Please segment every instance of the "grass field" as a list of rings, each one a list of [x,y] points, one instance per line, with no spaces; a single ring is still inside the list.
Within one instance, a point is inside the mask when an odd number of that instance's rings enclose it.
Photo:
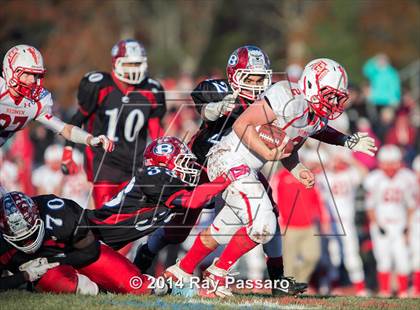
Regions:
[[[63,310],[72,309],[136,309],[140,308],[155,309],[170,309],[179,310],[188,308],[189,310],[208,309],[230,309],[234,308],[249,309],[267,309],[271,308],[290,309],[391,309],[395,308],[402,309],[420,309],[420,299],[365,298],[355,297],[320,297],[312,296],[272,298],[268,296],[254,295],[238,295],[227,300],[213,299],[204,299],[198,298],[186,299],[178,297],[168,296],[163,297],[104,294],[97,296],[63,295],[38,294],[19,291],[11,291],[0,293],[0,309],[14,310],[29,309],[59,309]]]

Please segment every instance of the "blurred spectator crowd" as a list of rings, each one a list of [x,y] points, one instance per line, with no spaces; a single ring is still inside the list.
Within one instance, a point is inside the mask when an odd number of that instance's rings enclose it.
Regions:
[[[363,182],[368,173],[377,167],[377,160],[362,154],[352,154],[325,147],[314,141],[309,141],[300,153],[302,161],[318,175],[318,182],[314,190],[306,190],[288,173],[276,165],[266,166],[265,173],[271,177],[271,182],[280,213],[279,220],[285,237],[283,241],[286,275],[294,276],[300,281],[311,281],[312,286],[321,293],[340,292],[340,288],[353,283],[352,291],[357,283],[364,282],[367,289],[377,290],[376,263],[372,253],[372,245],[365,208]],[[420,152],[420,109],[418,101],[400,81],[397,70],[392,67],[386,55],[380,54],[368,60],[361,69],[367,81],[359,85],[349,83],[350,99],[345,113],[330,124],[342,132],[351,133],[358,131],[367,132],[376,139],[378,147],[386,144],[397,145],[402,152],[404,165],[410,170],[414,159]],[[76,152],[75,160],[81,168],[78,174],[70,176],[63,175],[60,169],[63,140],[38,124],[33,124],[26,129],[17,133],[13,139],[0,149],[0,182],[9,190],[20,190],[31,195],[51,193],[75,200],[86,208],[90,207],[90,188],[83,171],[83,150]],[[167,113],[163,121],[166,135],[176,136],[188,141],[199,128],[200,120],[189,94],[203,77],[193,78],[187,74],[174,78],[160,79],[166,91]],[[353,210],[347,213],[340,208],[341,201],[333,198],[335,190],[326,176],[332,175],[340,165],[348,169],[347,173],[352,176]],[[254,279],[263,278],[265,266],[262,251],[257,248],[242,259],[237,267],[243,276]],[[179,255],[173,254],[188,248],[194,235],[174,251],[172,247],[160,256],[162,265],[169,266]],[[76,110],[60,110],[60,104],[56,103],[54,112],[67,122]],[[289,74],[294,79],[300,74],[298,66],[292,65]],[[223,78],[223,74],[216,74],[211,78]],[[346,227],[346,221],[355,225]],[[352,240],[342,236],[355,236]],[[204,215],[200,221],[208,221]],[[158,261],[156,269],[160,270]],[[297,192],[300,198],[296,200]]]

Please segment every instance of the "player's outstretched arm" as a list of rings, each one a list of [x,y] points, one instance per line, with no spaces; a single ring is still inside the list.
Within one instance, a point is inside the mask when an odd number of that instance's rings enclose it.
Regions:
[[[366,154],[370,156],[374,156],[377,149],[375,145],[375,140],[366,133],[364,132],[358,132],[351,135],[346,135],[329,126],[327,126],[323,129],[310,137],[329,144],[345,146],[353,151],[358,151]]]
[[[112,141],[104,135],[102,135],[95,137],[78,127],[69,124],[65,124],[63,129],[60,133],[64,138],[75,143],[81,144],[85,144],[89,146],[96,147],[101,147],[107,152],[112,152],[114,148],[114,145]]]
[[[280,160],[290,155],[283,152],[288,140],[286,139],[283,140],[280,146],[273,149],[269,149],[259,136],[256,130],[256,127],[269,123],[271,123],[277,118],[273,111],[264,99],[262,99],[255,102],[244,111],[235,122],[233,126],[233,129],[237,135],[246,146],[266,160],[274,161]]]
[[[223,174],[221,175],[211,182],[201,184],[196,187],[191,191],[185,190],[180,191],[170,196],[164,204],[170,208],[178,207],[179,208],[188,208],[195,209],[203,207],[206,203],[226,189],[231,183],[244,177],[249,175],[250,171],[249,167],[245,165],[242,165],[237,167],[231,168],[227,174]]]

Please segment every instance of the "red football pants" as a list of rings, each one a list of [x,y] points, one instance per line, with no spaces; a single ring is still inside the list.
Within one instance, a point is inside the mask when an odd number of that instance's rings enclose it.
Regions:
[[[48,271],[39,281],[36,286],[37,290],[42,292],[61,293],[75,293],[78,283],[77,273],[85,275],[92,281],[96,283],[100,288],[113,293],[120,293],[125,294],[127,293],[140,295],[151,293],[150,285],[151,281],[149,277],[142,274],[139,269],[126,258],[109,247],[105,245],[101,244],[100,250],[101,252],[97,261],[85,267],[76,270],[76,269],[68,265],[61,265]]]
[[[106,202],[110,201],[112,197],[113,197],[120,192],[119,191],[125,187],[128,183],[128,181],[127,181],[120,183],[113,183],[105,181],[101,181],[93,184],[93,197],[95,208],[98,209],[102,207]]]

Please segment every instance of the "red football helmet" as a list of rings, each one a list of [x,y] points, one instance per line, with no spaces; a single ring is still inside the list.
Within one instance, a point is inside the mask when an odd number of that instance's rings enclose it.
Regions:
[[[12,88],[20,95],[33,100],[38,101],[43,90],[42,85],[44,75],[46,70],[45,69],[41,53],[34,47],[27,45],[17,45],[10,49],[6,54],[3,61],[3,76],[8,87]],[[21,78],[24,73],[34,74],[36,80],[31,84],[27,84],[21,81]]]
[[[113,47],[111,51],[113,67],[113,71],[116,77],[120,80],[126,83],[131,84],[138,84],[142,82],[146,77],[147,73],[147,58],[146,51],[144,47],[140,42],[130,39],[122,40],[117,43]]]
[[[174,172],[177,177],[190,186],[196,186],[199,181],[201,167],[196,162],[196,157],[184,142],[175,137],[161,137],[151,142],[146,148],[144,154],[144,167],[155,166],[159,166],[167,168]]]
[[[256,46],[248,45],[239,48],[234,51],[229,58],[227,66],[227,73],[228,81],[233,90],[239,91],[239,96],[252,100],[256,100],[260,94],[268,88],[271,84],[272,69],[270,71],[270,62],[266,53]],[[259,85],[254,85],[244,82],[251,75],[263,75],[264,77],[263,83]]]
[[[45,233],[44,222],[40,217],[38,208],[32,199],[23,193],[14,191],[6,194],[0,199],[0,231],[5,241],[6,241],[19,250],[29,254],[37,251],[42,244]]]

